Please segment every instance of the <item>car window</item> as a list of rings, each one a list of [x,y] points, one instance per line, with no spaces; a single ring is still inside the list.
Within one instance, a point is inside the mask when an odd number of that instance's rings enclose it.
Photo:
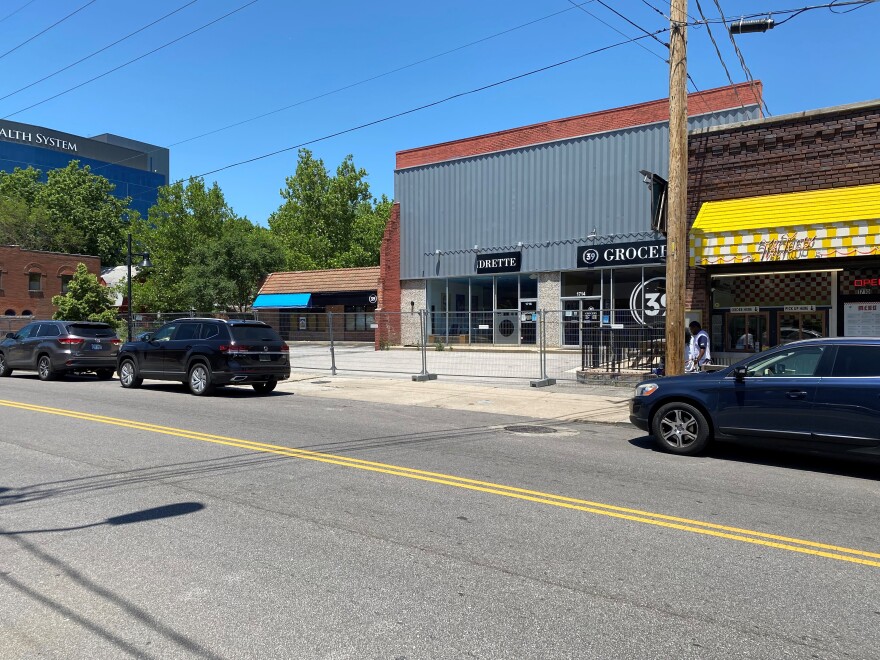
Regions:
[[[199,337],[201,325],[200,323],[181,323],[174,337],[175,340],[190,340]]]
[[[55,337],[60,336],[60,330],[56,324],[50,323],[45,323],[40,325],[39,330],[36,336],[43,337]]]
[[[872,346],[847,345],[839,347],[832,373],[832,377],[880,377],[880,346]]]
[[[39,324],[30,324],[25,326],[20,330],[16,334],[16,339],[25,339],[35,334]]]
[[[69,324],[67,327],[67,332],[72,335],[82,337],[97,338],[112,337],[116,336],[115,330],[109,326],[103,326],[80,324]]]
[[[261,325],[235,325],[231,327],[233,339],[237,342],[256,341],[267,341],[278,342],[282,340],[276,331],[270,327]]]
[[[225,333],[221,333],[221,326],[215,323],[206,323],[202,324],[201,337],[203,339],[225,339]]]
[[[752,377],[807,377],[815,375],[825,347],[819,346],[812,346],[790,349],[757,359],[748,365],[746,375]]]
[[[169,341],[172,335],[177,328],[179,324],[169,324],[159,329],[152,337],[152,341]]]

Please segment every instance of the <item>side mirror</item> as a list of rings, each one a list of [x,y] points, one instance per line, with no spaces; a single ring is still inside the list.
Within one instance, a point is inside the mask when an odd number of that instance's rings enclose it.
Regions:
[[[744,382],[747,372],[747,368],[744,366],[738,366],[734,368],[733,373],[734,377],[737,382]]]
[[[6,339],[14,339],[16,335],[12,332],[7,332],[5,336]]]
[[[152,334],[148,332],[146,332],[139,335],[138,336],[138,340],[144,342],[148,342],[152,340]]]

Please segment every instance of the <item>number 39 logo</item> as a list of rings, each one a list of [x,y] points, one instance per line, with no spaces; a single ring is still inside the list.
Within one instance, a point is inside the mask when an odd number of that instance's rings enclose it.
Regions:
[[[666,314],[666,277],[656,277],[640,284],[634,288],[630,298],[630,307],[633,318],[641,325],[653,325],[664,318]]]

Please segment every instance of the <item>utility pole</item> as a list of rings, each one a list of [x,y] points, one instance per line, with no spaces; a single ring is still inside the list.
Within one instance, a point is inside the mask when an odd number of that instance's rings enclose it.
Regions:
[[[669,167],[668,190],[666,282],[667,287],[666,342],[665,370],[667,375],[676,375],[684,373],[685,331],[685,304],[686,272],[688,255],[687,228],[687,69],[686,51],[687,47],[687,0],[671,0],[670,22],[671,26],[670,41],[669,126]]]

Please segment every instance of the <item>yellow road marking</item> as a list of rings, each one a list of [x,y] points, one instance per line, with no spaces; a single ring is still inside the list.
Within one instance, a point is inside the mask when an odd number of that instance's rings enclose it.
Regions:
[[[260,452],[269,453],[397,476],[591,513],[620,519],[748,543],[880,568],[880,553],[871,552],[757,531],[601,503],[499,484],[338,455],[276,445],[99,415],[5,400],[0,400],[0,405],[35,412],[55,415],[240,448]]]

